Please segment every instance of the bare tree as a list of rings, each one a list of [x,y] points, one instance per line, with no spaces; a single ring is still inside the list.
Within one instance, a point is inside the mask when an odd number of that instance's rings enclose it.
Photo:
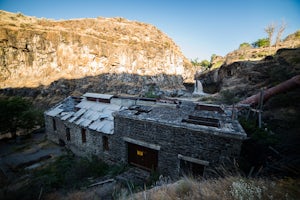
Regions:
[[[278,47],[276,46],[280,43],[282,34],[286,28],[287,25],[285,21],[282,21],[281,26],[280,26],[276,37],[276,41],[275,46]]]
[[[269,43],[270,48],[272,44],[272,39],[276,26],[276,24],[274,23],[272,23],[268,25],[265,29],[265,31],[268,35]]]

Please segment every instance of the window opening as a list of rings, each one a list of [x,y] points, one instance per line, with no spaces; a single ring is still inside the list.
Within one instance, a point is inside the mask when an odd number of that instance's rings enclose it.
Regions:
[[[70,141],[70,128],[66,128],[66,135],[67,141]]]
[[[109,150],[109,146],[108,137],[107,136],[103,136],[102,138],[103,148],[104,151],[108,151]]]
[[[55,118],[52,118],[52,120],[53,130],[56,131],[57,130]]]
[[[82,143],[86,143],[86,130],[82,128],[81,130],[82,142]]]
[[[181,175],[188,176],[196,177],[201,176],[203,176],[205,166],[200,164],[191,162],[181,159],[180,162],[180,169]]]

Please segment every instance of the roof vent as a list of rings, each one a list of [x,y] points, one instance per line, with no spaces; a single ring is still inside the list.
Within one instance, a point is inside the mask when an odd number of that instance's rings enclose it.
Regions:
[[[209,118],[194,116],[190,115],[189,114],[188,119],[183,119],[182,122],[184,122],[198,125],[202,125],[206,126],[217,127],[217,129],[220,125],[219,120],[214,118]]]
[[[85,97],[88,101],[92,101],[104,103],[110,103],[111,99],[112,99],[113,95],[104,94],[92,93],[86,93],[82,96]]]

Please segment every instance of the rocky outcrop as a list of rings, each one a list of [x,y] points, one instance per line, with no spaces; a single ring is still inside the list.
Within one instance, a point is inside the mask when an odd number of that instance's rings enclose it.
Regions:
[[[294,49],[295,48],[300,48],[300,30],[299,30],[294,33],[290,34],[283,40],[278,43],[273,45],[269,47],[262,47],[256,48],[252,47],[249,43],[249,46],[240,47],[234,51],[230,52],[225,56],[224,57],[216,55],[213,55],[211,59],[211,69],[215,69],[218,68],[224,64],[229,65],[235,62],[244,61],[258,61],[263,59],[266,57],[270,56],[274,56],[278,50],[283,49],[290,48]]]
[[[128,74],[140,76],[155,76],[160,77],[151,79],[154,84],[165,85],[161,82],[172,82],[169,88],[182,88],[182,81],[193,81],[194,72],[189,62],[181,52],[179,48],[170,38],[155,27],[149,24],[131,21],[121,18],[111,18],[81,19],[57,21],[27,17],[21,14],[16,14],[0,11],[0,88],[7,88],[48,86],[53,82],[62,79],[82,79],[88,76],[92,76],[96,77],[105,74],[107,78],[103,81],[110,87],[116,80],[134,86],[136,82],[130,82],[135,80],[121,74]],[[100,84],[102,80],[93,80],[92,86]],[[173,79],[163,79],[169,76],[173,76]],[[174,77],[182,77],[175,80]]]
[[[220,68],[213,70],[207,72],[199,75],[196,78],[201,81],[203,86],[204,92],[209,93],[215,93],[224,91],[228,90],[240,97],[244,97],[255,94],[259,90],[263,88],[267,88],[271,87],[288,79],[296,75],[300,74],[300,47],[295,49],[282,49],[278,50],[274,56],[268,56],[261,60],[257,61],[241,61],[232,63],[228,65],[224,64]]]

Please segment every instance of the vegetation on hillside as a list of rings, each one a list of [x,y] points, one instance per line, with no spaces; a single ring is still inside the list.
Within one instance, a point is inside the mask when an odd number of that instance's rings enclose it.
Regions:
[[[252,43],[252,46],[255,48],[266,47],[270,46],[270,40],[267,38],[263,38],[259,39],[256,41]]]
[[[16,136],[17,131],[22,130],[25,134],[30,132],[34,128],[43,126],[44,122],[43,113],[32,105],[32,103],[27,100],[20,97],[13,97],[9,98],[1,97],[0,100],[0,134],[3,134],[8,132],[12,134],[12,138]]]
[[[113,177],[117,175],[125,170],[125,166],[110,166],[95,157],[89,158],[78,158],[71,154],[66,155],[58,158],[52,163],[42,168],[31,171],[19,171],[23,176],[19,179],[14,180],[6,186],[0,188],[0,195],[5,195],[1,197],[7,200],[14,199],[21,199],[25,200],[34,199],[45,199],[45,197],[54,192],[59,192],[63,194],[67,191],[77,190],[85,188],[96,182],[100,178],[104,176]],[[19,183],[17,188],[15,185]]]
[[[194,58],[196,59],[191,59],[191,64],[195,67],[201,67],[205,69],[209,69],[211,67],[211,63],[207,60],[205,59],[201,61],[198,60],[198,58]]]
[[[172,185],[166,185],[132,196],[128,196],[126,191],[119,191],[119,198],[154,199],[275,199],[296,199],[300,196],[299,191],[299,147],[299,111],[300,94],[298,90],[278,95],[264,105],[263,128],[257,128],[257,116],[241,119],[242,124],[250,139],[246,141],[242,151],[242,159],[238,161],[241,172],[233,175],[228,173],[226,178],[206,180],[183,179]],[[59,159],[45,168],[35,171],[24,181],[26,186],[11,192],[9,187],[5,188],[6,199],[37,199],[41,190],[45,193],[57,190],[77,190],[90,184],[89,177],[94,177],[117,174],[123,170],[123,166],[111,167],[95,158],[90,159],[78,159],[72,156],[66,156]],[[118,25],[106,27],[97,25],[102,23],[100,19],[80,21],[79,20],[54,22],[47,20],[39,20],[37,25],[41,27],[45,26],[50,30],[59,28],[61,36],[66,43],[72,40],[66,32],[73,29],[77,31],[81,30],[87,35],[101,37],[111,43],[115,39],[140,49],[146,46],[157,47],[154,39],[160,39],[160,33],[147,42],[142,42],[137,45],[137,41],[122,36],[130,33],[137,28],[140,34],[146,34],[142,37],[148,37],[147,32],[142,31],[138,28],[141,24],[151,31],[154,27],[134,22],[132,29],[120,28],[120,24],[125,26],[128,21],[122,18],[111,19]],[[15,136],[18,130],[29,132],[34,126],[43,126],[43,114],[28,101],[19,97],[0,98],[0,133],[10,132]],[[262,59],[265,55],[270,55],[275,51],[263,48],[272,46],[272,39],[275,29],[273,25],[265,29],[269,37],[260,39],[251,44],[246,42],[242,43],[234,56],[241,60],[246,59]],[[285,69],[275,67],[267,72],[269,84],[276,84],[286,79],[292,74]],[[206,68],[216,68],[222,65],[225,59],[212,54],[211,61],[194,59],[190,62],[195,66],[202,66]],[[233,92],[223,90],[222,97],[223,103],[232,104],[239,100]],[[22,20],[10,19],[18,21],[24,29],[29,27],[31,22],[38,20],[18,14]],[[166,36],[159,47],[161,51],[173,45]],[[276,39],[275,46],[280,44],[285,25],[283,24],[278,31]],[[284,41],[300,40],[300,31],[287,37]],[[106,44],[100,44],[104,46],[101,51],[96,51],[104,57],[108,57],[109,52]],[[149,97],[154,97],[154,88],[150,88],[145,95]],[[108,29],[114,34],[121,33],[118,35],[100,35],[101,31],[106,33]],[[290,63],[299,64],[299,58],[292,57]],[[69,199],[80,199],[81,197],[69,195]],[[98,29],[85,29],[85,27],[94,27]],[[246,178],[248,174],[257,178]],[[50,34],[45,36],[57,38]],[[262,48],[261,52],[254,48]],[[78,41],[84,39],[78,36]],[[83,26],[75,26],[79,23]],[[270,175],[273,179],[267,179]],[[176,46],[175,51],[179,51]],[[239,174],[247,174],[245,176]]]
[[[296,32],[289,35],[286,38],[282,39],[283,32],[286,30],[287,25],[283,20],[280,25],[275,24],[277,23],[272,23],[266,26],[264,30],[266,32],[267,36],[263,38],[259,38],[251,43],[247,42],[244,42],[239,45],[238,49],[231,52],[227,54],[224,58],[220,56],[213,54],[211,58],[209,69],[216,69],[220,67],[224,64],[228,64],[239,61],[248,60],[258,60],[262,59],[267,56],[273,55],[281,48],[295,48],[300,46],[300,30],[296,31]]]
[[[150,190],[133,195],[128,195],[125,190],[120,196],[120,199],[134,199],[153,200],[162,199],[171,200],[175,199],[204,200],[215,200],[219,199],[230,200],[234,200],[277,199],[286,199],[295,200],[299,197],[300,193],[298,189],[300,185],[298,181],[289,178],[269,180],[265,179],[259,179],[247,178],[239,176],[229,176],[225,178],[206,180],[198,180],[190,178],[184,178],[173,184],[167,184],[160,187],[156,187]]]

